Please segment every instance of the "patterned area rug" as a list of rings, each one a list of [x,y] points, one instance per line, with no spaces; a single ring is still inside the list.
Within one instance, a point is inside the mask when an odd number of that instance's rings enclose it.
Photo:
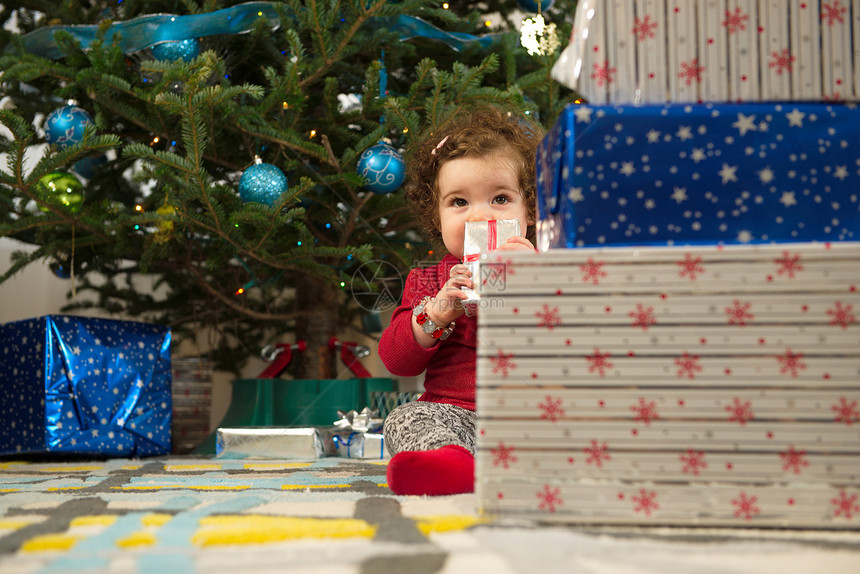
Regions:
[[[73,572],[99,573],[134,572],[143,574],[244,572],[257,574],[266,572],[451,574],[559,572],[629,573],[798,572],[826,571],[830,574],[860,572],[860,539],[856,533],[692,532],[582,529],[517,522],[491,522],[476,515],[474,495],[439,497],[394,497],[385,484],[385,463],[330,457],[310,461],[240,460],[173,457],[154,459],[87,462],[44,462],[0,461],[0,570],[3,574]]]

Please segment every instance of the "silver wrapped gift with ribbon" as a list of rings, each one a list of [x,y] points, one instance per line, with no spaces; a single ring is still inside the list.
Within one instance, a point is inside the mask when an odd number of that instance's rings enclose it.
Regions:
[[[335,421],[330,442],[326,442],[333,447],[333,455],[349,458],[370,459],[385,459],[390,458],[384,444],[384,438],[382,433],[383,419],[378,416],[379,411],[366,407],[359,411],[338,411],[339,420]]]
[[[486,254],[505,244],[509,239],[522,235],[519,220],[514,219],[466,222],[464,238],[463,262],[471,271],[475,289],[463,287],[460,289],[469,295],[463,304],[474,303],[480,300],[480,292],[482,283],[489,279],[493,279],[498,275],[497,270],[489,269],[490,273],[482,273],[482,264],[486,262]]]
[[[216,438],[216,458],[321,458],[326,452],[321,430],[310,427],[294,428],[288,427],[245,427],[241,428],[218,428]]]

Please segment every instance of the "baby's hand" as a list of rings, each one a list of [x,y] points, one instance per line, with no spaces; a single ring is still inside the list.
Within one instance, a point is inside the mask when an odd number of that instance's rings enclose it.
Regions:
[[[534,253],[536,250],[533,244],[525,237],[516,236],[509,239],[504,245],[500,246],[497,250],[502,251],[526,250]]]
[[[461,316],[464,312],[462,301],[468,297],[466,293],[462,291],[461,287],[475,288],[471,276],[471,272],[466,265],[458,264],[451,268],[449,279],[441,288],[434,299],[429,302],[425,310],[433,321],[440,326],[444,326]]]

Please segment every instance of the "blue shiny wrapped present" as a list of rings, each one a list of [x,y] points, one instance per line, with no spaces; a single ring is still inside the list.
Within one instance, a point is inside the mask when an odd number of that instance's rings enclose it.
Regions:
[[[544,139],[538,152],[538,245],[539,249],[610,245],[678,245],[860,240],[860,111],[855,104],[749,104],[681,104],[634,106],[568,105]]]
[[[0,454],[55,453],[126,457],[164,454],[171,452],[171,394],[170,329],[164,326],[137,322],[55,315],[0,324]]]

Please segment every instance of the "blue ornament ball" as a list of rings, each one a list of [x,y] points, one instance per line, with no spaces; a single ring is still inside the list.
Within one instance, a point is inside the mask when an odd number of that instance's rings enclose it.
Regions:
[[[199,43],[197,39],[193,38],[179,41],[168,41],[159,43],[150,47],[153,55],[157,60],[166,61],[175,61],[181,59],[186,62],[190,62],[199,55]]]
[[[68,104],[50,112],[45,121],[45,137],[48,143],[56,144],[61,148],[65,148],[82,141],[86,126],[94,123],[91,116],[82,108],[74,104]]]
[[[384,194],[392,193],[398,190],[402,184],[405,177],[405,163],[399,152],[390,145],[384,142],[380,142],[363,152],[357,163],[357,173],[364,178],[366,188],[375,193]]]
[[[287,178],[280,169],[269,163],[256,163],[248,168],[241,176],[238,187],[239,195],[245,203],[255,202],[271,206],[275,205],[281,196],[288,188]]]
[[[554,4],[555,0],[516,0],[519,7],[526,11],[536,13],[540,11],[542,12],[550,9]]]
[[[49,268],[55,276],[61,279],[71,279],[71,272],[70,259],[68,255],[64,253],[59,253],[54,257],[52,258],[49,264]]]

